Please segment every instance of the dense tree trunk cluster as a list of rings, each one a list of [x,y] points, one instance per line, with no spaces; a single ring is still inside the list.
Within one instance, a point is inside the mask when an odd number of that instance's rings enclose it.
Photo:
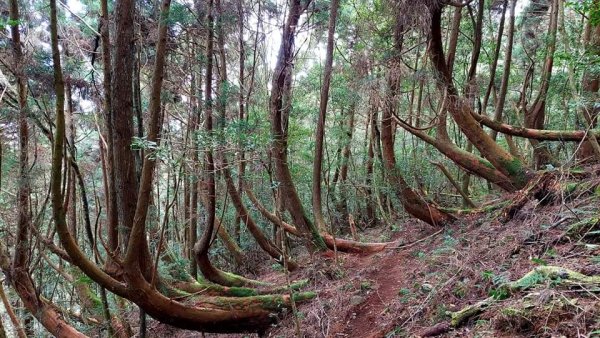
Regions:
[[[297,290],[307,283],[291,283],[288,273],[311,263],[302,254],[325,250],[368,255],[393,247],[395,243],[360,241],[356,230],[368,227],[395,227],[403,216],[413,217],[433,227],[447,226],[461,217],[448,211],[458,203],[475,210],[483,193],[530,191],[543,176],[539,171],[597,162],[600,157],[597,124],[600,80],[595,61],[600,54],[600,26],[596,23],[597,0],[583,14],[558,0],[549,1],[542,14],[526,6],[518,10],[518,0],[359,2],[353,5],[337,0],[324,4],[303,0],[276,2],[233,0],[196,0],[187,4],[165,0],[155,4],[130,0],[100,1],[95,24],[58,1],[12,0],[8,2],[10,42],[0,46],[0,190],[9,192],[16,208],[9,213],[3,204],[0,225],[11,236],[0,244],[0,267],[10,288],[7,298],[0,285],[0,295],[19,338],[31,334],[23,318],[12,309],[15,298],[52,336],[75,337],[91,335],[132,336],[132,329],[126,313],[135,309],[140,313],[139,336],[145,336],[145,314],[163,323],[204,332],[264,332],[284,309],[296,310],[296,302],[309,300],[317,294]],[[252,263],[252,249],[283,270],[287,282],[279,286],[242,276]],[[34,26],[49,27],[50,52],[23,40],[49,34]],[[23,11],[32,4],[50,9],[41,18]],[[56,283],[53,292],[44,283]],[[51,280],[46,271],[56,271]]]

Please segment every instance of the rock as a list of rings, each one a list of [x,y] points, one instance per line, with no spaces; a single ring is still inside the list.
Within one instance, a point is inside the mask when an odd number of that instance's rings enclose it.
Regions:
[[[350,304],[353,305],[358,305],[364,302],[364,297],[356,295],[350,298]]]
[[[427,283],[423,283],[421,286],[421,290],[425,292],[429,292],[433,290],[433,286],[432,285]]]

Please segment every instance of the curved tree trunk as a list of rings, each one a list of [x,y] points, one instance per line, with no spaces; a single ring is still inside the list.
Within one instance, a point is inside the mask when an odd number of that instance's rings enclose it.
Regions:
[[[161,294],[143,274],[140,250],[143,246],[146,229],[146,219],[152,187],[156,159],[149,157],[144,158],[137,209],[124,262],[126,285],[112,278],[90,261],[81,250],[68,230],[65,213],[61,186],[62,178],[62,165],[65,131],[64,96],[57,40],[55,0],[52,0],[53,44],[53,58],[55,62],[55,86],[57,98],[56,125],[56,133],[53,151],[51,188],[53,216],[61,243],[74,263],[82,269],[84,273],[104,287],[118,295],[134,302],[149,315],[160,321],[183,328],[212,332],[251,332],[262,331],[274,321],[272,313],[291,306],[291,299],[289,295],[258,296],[238,298],[220,297],[204,297],[197,301],[186,299],[185,304]],[[155,67],[152,82],[148,139],[153,142],[158,142],[160,129],[160,93],[164,71],[168,16],[170,0],[163,0],[162,6]],[[51,332],[60,337],[77,337],[81,335],[63,322],[56,321],[59,328]],[[49,316],[56,312],[43,311],[38,313],[44,323],[50,324],[57,316]],[[301,293],[296,295],[296,301],[314,297],[314,293]],[[201,243],[200,257],[205,257]]]
[[[598,73],[586,70],[581,81],[581,96],[585,99],[583,108],[581,109],[587,126],[593,129],[597,127],[597,122],[599,110],[595,107],[594,102],[597,102],[598,92],[600,88],[600,77]],[[584,40],[585,50],[586,54],[590,54],[595,56],[600,55],[600,26],[596,23],[595,27],[589,19],[586,24],[586,31],[590,32]],[[594,140],[588,140],[582,144],[577,154],[578,158],[584,161],[591,162],[600,161],[595,150]],[[597,7],[600,2],[595,0],[593,5]]]
[[[284,266],[283,253],[269,238],[267,238],[251,216],[244,205],[240,194],[237,190],[226,160],[224,159],[223,173],[226,183],[227,190],[238,215],[242,221],[246,224],[247,228],[261,248],[266,252],[280,264]],[[298,268],[298,266],[295,262],[287,260],[287,268],[292,271]]]
[[[207,202],[205,205],[207,215],[205,228],[201,238],[194,244],[194,251],[195,259],[200,269],[205,277],[212,281],[218,280],[219,276],[218,271],[211,264],[208,255],[214,229],[216,217],[215,169],[212,148],[205,149],[204,168],[206,175],[204,184],[206,188]],[[208,33],[206,47],[206,57],[205,106],[205,112],[204,129],[209,136],[212,132],[213,122],[212,112],[213,108],[212,87],[213,67],[214,49],[213,51],[214,36],[213,0],[209,0],[207,11],[207,27]]]
[[[331,235],[324,232],[321,235],[327,247],[332,250],[337,250],[342,252],[359,253],[374,253],[385,249],[394,243],[393,242],[381,243],[362,243],[357,241],[335,238]],[[286,232],[296,236],[301,237],[302,233],[294,226],[284,221],[275,214],[268,211],[253,194],[249,188],[245,186],[246,193],[254,205],[261,213],[261,214],[275,225]]]
[[[295,34],[300,16],[305,10],[300,0],[291,0],[288,11],[288,16],[284,25],[282,38],[275,69],[273,73],[269,106],[271,117],[272,149],[272,154],[275,167],[275,172],[280,188],[283,193],[285,207],[290,214],[294,222],[306,238],[312,238],[311,246],[320,248],[325,247],[317,228],[307,216],[294,184],[288,164],[287,127],[291,105],[290,101],[294,51]]]
[[[396,194],[407,213],[419,219],[432,225],[440,226],[445,224],[452,220],[451,216],[439,210],[436,206],[429,203],[421,196],[412,190],[400,172],[396,165],[396,160],[394,151],[393,130],[392,122],[394,113],[396,109],[396,101],[399,88],[399,79],[396,78],[398,72],[393,70],[389,72],[393,75],[388,76],[387,85],[388,96],[384,107],[381,122],[381,139],[383,159],[383,164],[387,172],[386,176],[389,182],[395,189]],[[396,55],[392,62],[392,68],[400,65],[400,55],[402,48],[402,27],[399,22],[396,25],[394,38]]]
[[[438,73],[439,80],[442,86],[447,93],[447,108],[460,129],[485,158],[489,160],[496,168],[510,179],[515,187],[520,189],[526,185],[529,180],[531,175],[529,171],[520,160],[516,158],[497,144],[481,127],[472,115],[472,110],[467,102],[465,102],[460,98],[457,90],[452,82],[452,76],[449,72],[444,56],[441,32],[441,20],[442,8],[434,7],[430,8],[431,18],[429,49],[429,55],[432,63]]]
[[[551,6],[550,21],[547,35],[546,58],[543,69],[541,83],[539,92],[531,107],[525,109],[525,127],[542,130],[544,129],[546,114],[546,107],[547,95],[549,90],[554,61],[554,55],[556,48],[557,27],[559,7],[558,0],[553,0]],[[535,167],[539,169],[544,167],[547,164],[558,165],[557,161],[550,152],[548,147],[534,139],[529,139],[534,149],[534,159]]]

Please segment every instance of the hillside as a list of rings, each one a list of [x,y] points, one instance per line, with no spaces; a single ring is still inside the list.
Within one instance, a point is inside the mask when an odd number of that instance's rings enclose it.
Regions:
[[[290,275],[293,280],[306,279],[310,281],[306,288],[317,291],[317,299],[299,304],[297,316],[302,337],[427,337],[431,336],[454,337],[594,337],[600,333],[600,223],[598,218],[600,197],[600,177],[596,166],[572,173],[555,171],[543,175],[548,191],[533,194],[532,187],[488,201],[480,209],[467,211],[458,223],[439,229],[411,220],[402,221],[396,231],[369,230],[363,240],[380,241],[390,238],[396,244],[379,253],[364,255],[338,253],[338,264],[331,252],[303,258],[301,270]],[[286,314],[282,321],[265,333],[266,337],[295,337],[295,323],[293,314]],[[194,337],[198,335],[177,330],[173,331],[157,323],[155,336]],[[259,279],[273,281],[274,273],[267,273]]]
[[[245,336],[290,337],[389,337],[444,336],[466,337],[599,337],[600,195],[600,0],[10,0],[0,3],[0,280],[0,337],[114,338]]]

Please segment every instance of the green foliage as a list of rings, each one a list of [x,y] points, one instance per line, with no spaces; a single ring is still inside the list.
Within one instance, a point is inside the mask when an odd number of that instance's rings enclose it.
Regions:
[[[21,21],[22,20],[15,20],[8,18],[0,18],[0,29],[4,30],[8,27],[12,27],[20,25]]]
[[[192,24],[197,20],[193,14],[193,9],[190,9],[186,4],[182,4],[178,2],[172,2],[167,20],[169,25],[179,24],[182,25],[188,25]]]
[[[540,258],[531,258],[531,261],[536,264],[541,265],[547,265],[547,262],[544,260]]]
[[[597,1],[591,0],[569,0],[565,2],[565,7],[574,9],[576,11],[581,12],[589,18],[590,22],[593,26],[600,24],[600,5]]]
[[[490,290],[488,294],[489,296],[495,298],[493,299],[502,300],[508,298],[510,294],[507,288],[494,288]]]

